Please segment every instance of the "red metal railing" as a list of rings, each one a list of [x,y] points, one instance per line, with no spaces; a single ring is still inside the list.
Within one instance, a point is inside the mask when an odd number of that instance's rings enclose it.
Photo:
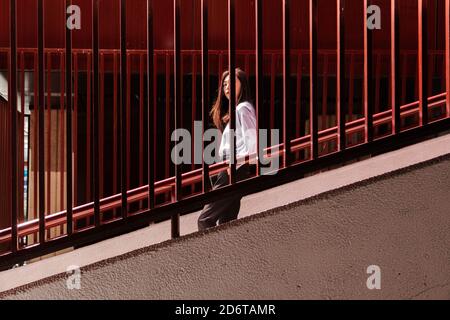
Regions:
[[[245,188],[249,192],[279,184],[305,170],[339,162],[339,158],[357,157],[368,150],[384,150],[386,144],[399,145],[406,138],[449,127],[450,113],[450,0],[445,0],[445,49],[428,49],[426,0],[418,0],[418,50],[400,49],[398,0],[391,0],[391,17],[390,49],[373,49],[373,31],[363,26],[364,47],[360,50],[346,48],[345,39],[348,32],[343,1],[336,0],[336,50],[318,49],[318,0],[309,0],[309,49],[291,49],[290,0],[283,0],[283,50],[264,50],[262,31],[262,0],[255,1],[256,50],[236,50],[235,43],[234,0],[228,0],[228,51],[210,50],[208,40],[208,1],[202,0],[201,50],[180,50],[180,0],[174,0],[174,50],[156,50],[153,45],[153,20],[152,1],[148,0],[147,25],[147,50],[127,49],[125,1],[121,0],[121,50],[104,50],[99,47],[99,0],[93,0],[92,49],[72,49],[71,31],[66,29],[66,49],[44,49],[43,0],[38,0],[38,48],[17,48],[15,1],[10,0],[10,48],[0,48],[0,58],[9,61],[9,93],[10,122],[8,128],[12,163],[19,165],[1,166],[3,176],[12,168],[9,178],[11,189],[9,196],[10,227],[0,230],[0,245],[8,245],[0,257],[3,265],[122,233],[144,223],[172,218],[172,237],[179,237],[179,216],[227,193]],[[235,183],[235,164],[224,163],[183,166],[170,164],[171,131],[184,127],[194,131],[194,120],[201,120],[204,128],[208,127],[208,112],[212,96],[210,79],[219,78],[224,70],[238,65],[246,70],[255,83],[255,102],[259,128],[278,128],[283,132],[281,144],[272,144],[264,150],[263,158],[280,157],[283,166],[275,177],[262,176],[259,162],[256,177],[248,181]],[[18,178],[23,167],[23,137],[18,133],[23,124],[26,74],[33,77],[31,120],[32,162],[33,166],[31,213],[26,220],[18,200],[23,201],[23,184]],[[231,171],[231,185],[223,190],[211,191],[208,178],[229,167]],[[440,80],[441,94],[432,94],[436,79]],[[230,112],[230,128],[235,126],[234,112]],[[408,62],[416,59],[415,70],[408,69]],[[17,92],[21,95],[21,106],[17,107]],[[55,92],[54,77],[59,83],[59,91]],[[415,92],[407,88],[412,79]],[[386,81],[390,88],[381,90]],[[283,94],[277,95],[279,83]],[[365,0],[364,9],[371,3]],[[51,96],[56,93],[57,102]]]

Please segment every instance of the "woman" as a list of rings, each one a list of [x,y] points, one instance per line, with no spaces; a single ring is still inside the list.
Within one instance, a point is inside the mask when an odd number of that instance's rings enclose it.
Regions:
[[[242,163],[243,162],[238,160],[243,158],[247,155],[256,154],[256,117],[255,110],[251,102],[250,89],[246,73],[237,67],[236,72],[236,126],[235,130],[236,142],[236,158],[238,159],[236,175],[236,180],[242,180],[250,177],[252,168],[251,165]],[[225,160],[230,160],[230,130],[229,101],[231,92],[229,71],[225,71],[222,76],[217,99],[210,113],[215,126],[222,132],[221,142],[219,152],[220,157]],[[235,194],[231,196],[209,204],[204,207],[198,221],[198,226],[199,230],[203,230],[216,226],[217,221],[221,224],[237,219],[240,208],[240,204],[242,195]],[[229,170],[220,173],[212,187],[213,190],[229,184]]]

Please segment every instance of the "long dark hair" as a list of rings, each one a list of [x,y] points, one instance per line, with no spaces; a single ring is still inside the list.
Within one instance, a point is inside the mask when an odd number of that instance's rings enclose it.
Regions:
[[[229,103],[227,98],[224,93],[223,84],[226,78],[229,74],[229,71],[227,69],[222,75],[218,91],[218,96],[214,104],[210,113],[212,119],[214,124],[219,130],[223,131],[225,127],[229,121]],[[241,89],[240,94],[237,100],[237,104],[241,103],[246,101],[251,102],[251,95],[250,88],[247,76],[245,72],[239,68],[236,68],[236,75],[241,83]]]

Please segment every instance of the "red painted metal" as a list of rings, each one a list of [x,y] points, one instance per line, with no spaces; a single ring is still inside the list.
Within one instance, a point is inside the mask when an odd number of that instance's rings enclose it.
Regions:
[[[130,92],[131,88],[131,61],[133,56],[131,54],[127,54],[127,65],[126,78],[127,84],[126,89],[127,87],[126,96],[126,153],[126,181],[125,188],[128,190],[131,186],[130,182],[131,174],[130,176],[131,154],[131,96]]]
[[[10,153],[11,173],[11,213],[11,248],[12,254],[16,252],[18,248],[18,181],[17,182],[18,174],[17,165],[18,161],[17,136],[17,79],[17,41],[16,22],[17,18],[16,11],[16,0],[10,0],[10,46],[9,71],[10,69],[9,78],[9,88],[8,86],[11,127],[10,125],[11,133],[11,149]]]
[[[170,123],[172,111],[171,113],[170,96],[171,96],[170,87],[170,76],[171,72],[170,63],[170,55],[167,53],[165,57],[165,65],[166,69],[165,76],[165,102],[166,100],[165,107],[165,141],[165,177],[168,177],[170,174],[170,137],[171,127]]]
[[[58,109],[59,117],[59,127],[58,132],[59,146],[59,150],[56,152],[59,157],[58,160],[57,171],[60,172],[59,183],[57,189],[59,189],[59,198],[60,203],[59,210],[64,210],[65,208],[64,204],[65,196],[65,179],[64,175],[65,169],[64,162],[65,164],[66,153],[64,152],[65,148],[65,143],[64,134],[66,125],[64,121],[65,97],[65,76],[64,72],[65,68],[64,54],[62,51],[59,56],[60,62],[60,104]],[[63,224],[60,228],[60,234],[64,234],[64,227]]]
[[[194,130],[194,122],[196,121],[197,107],[197,55],[193,54],[192,57],[192,74],[191,78],[192,86],[191,98],[192,96],[191,113],[191,131],[193,134]],[[191,170],[195,170],[195,146],[192,142],[191,147]],[[192,193],[194,193],[196,189],[192,188]],[[182,119],[184,118],[183,116]]]
[[[157,128],[157,99],[158,81],[157,83],[158,58],[154,51],[153,60],[153,71],[154,69],[153,76],[153,148],[153,153],[156,154]],[[153,169],[154,175],[156,175],[157,169],[157,163],[155,160],[153,164]]]
[[[428,99],[427,101],[428,94],[427,90],[428,76],[428,58],[426,52],[427,52],[428,38],[428,0],[418,0],[418,62],[417,60],[418,68],[418,85],[419,93],[420,115],[419,113],[420,125],[422,126],[428,123]]]
[[[408,68],[407,69],[408,63],[409,54],[404,54],[402,58],[401,56],[402,66],[401,80],[402,84],[402,93],[401,98],[402,96],[401,102],[402,104],[406,104],[407,103],[406,98],[406,84]]]
[[[38,129],[39,121],[39,112],[36,107],[34,107],[32,113],[31,118],[34,119],[33,124],[32,131],[31,135],[33,140],[32,157],[34,173],[33,186],[34,186],[33,191],[33,206],[35,210],[40,207],[38,207],[38,176],[37,172],[39,171],[38,166],[39,166],[38,161],[38,146],[39,148],[38,141],[39,133]],[[38,67],[38,57],[37,52],[33,55],[34,57],[34,92],[37,93],[38,91],[38,71],[37,73]],[[39,105],[38,100],[38,96],[36,93],[34,96],[34,106],[40,106]],[[37,243],[37,239],[35,236],[33,239],[33,243]]]
[[[144,66],[144,56],[142,53],[139,57],[139,116],[139,186],[144,185]],[[139,208],[142,209],[144,203],[140,202]]]
[[[113,153],[112,157],[113,167],[113,191],[114,193],[118,192],[118,179],[117,175],[118,171],[117,157],[118,151],[118,131],[119,127],[118,122],[118,103],[117,99],[118,95],[118,68],[117,61],[118,56],[114,52],[113,57],[113,95],[114,93],[113,100]]]
[[[105,165],[104,158],[104,144],[105,138],[104,140],[105,128],[104,123],[105,107],[104,103],[105,91],[105,54],[100,54],[100,88],[99,87],[100,92],[99,111],[98,119],[99,133],[98,131],[99,137],[99,193],[100,197],[104,197],[104,163]]]
[[[396,134],[400,133],[401,128],[400,107],[400,83],[399,78],[400,74],[399,69],[400,65],[399,30],[399,15],[398,11],[397,0],[391,0],[391,44],[390,63],[391,65],[390,84],[392,116],[392,133]]]
[[[20,88],[21,98],[20,113],[18,113],[19,121],[19,141],[24,141],[24,132],[25,110],[25,70],[24,55],[23,51],[20,55],[20,71],[21,75],[20,80]],[[19,222],[24,222],[24,192],[18,192],[18,209],[17,218]],[[18,160],[17,164],[18,170],[18,174],[19,178],[24,176],[24,166],[19,165],[23,163],[25,166],[24,148],[18,148]],[[24,190],[24,179],[18,179],[18,190]]]
[[[364,23],[364,99],[365,129],[365,142],[368,143],[373,140],[373,94],[373,75],[372,71],[373,67],[373,43],[372,30],[369,29],[367,22],[368,12],[368,8],[372,2],[371,0],[364,0],[364,17],[363,15]]]
[[[236,17],[235,0],[228,0],[228,64],[230,92],[229,105],[229,127],[231,133],[236,129],[236,69],[235,71],[236,63],[236,25],[235,27]],[[229,134],[230,141],[229,141],[231,156],[230,154],[229,182],[231,185],[236,183],[236,138],[235,134]]]
[[[202,134],[206,129],[209,117],[209,81],[210,77],[209,68],[209,60],[208,49],[209,51],[208,32],[209,21],[208,10],[209,0],[201,0],[201,54],[202,66],[201,65],[202,80]],[[205,163],[204,159],[202,157],[202,192],[207,193],[211,188],[209,172],[209,165]],[[202,155],[204,150],[207,142],[203,139],[202,148]]]
[[[91,92],[92,85],[91,84],[92,80],[91,79],[91,53],[87,53],[87,69],[86,73],[87,81],[86,80],[87,85],[86,90],[87,94],[86,113],[86,160],[85,158],[86,164],[86,182],[85,180],[86,188],[86,193],[85,197],[86,201],[91,201],[92,199],[91,189],[92,185],[92,179],[91,175],[92,167],[92,158],[91,154],[92,146],[91,148],[92,138],[92,128],[91,119],[92,115]]]
[[[263,51],[264,53],[263,38],[263,4],[262,0],[255,0],[255,33],[256,47],[255,54],[256,58],[255,63],[256,92],[256,111],[257,125],[258,133],[261,127],[262,123],[262,115],[264,111],[263,96],[264,62],[264,58]],[[262,166],[261,159],[263,152],[259,134],[257,134],[257,157],[258,157],[256,174],[257,176],[261,175],[261,168]]]
[[[92,152],[93,156],[92,163],[93,171],[91,184],[93,188],[94,212],[94,225],[97,227],[101,225],[100,208],[100,174],[99,151],[100,147],[99,138],[99,130],[100,122],[99,118],[100,96],[100,72],[99,65],[100,61],[99,50],[99,0],[92,0],[92,21],[93,19],[92,37],[93,69],[88,69],[90,79],[92,74],[93,86],[92,88],[93,92],[92,115],[92,126],[93,150]]]
[[[309,50],[310,60],[310,137],[311,139],[310,144],[311,148],[310,159],[315,161],[319,156],[318,147],[319,141],[318,136],[319,132],[318,123],[318,35],[317,37],[318,29],[318,0],[310,0],[309,5],[309,28],[310,46]]]
[[[66,94],[65,104],[66,110],[66,140],[67,146],[66,146],[67,188],[66,196],[67,226],[67,234],[68,236],[72,235],[73,231],[73,167],[72,151],[73,149],[73,134],[72,130],[73,126],[72,115],[72,63],[73,59],[72,54],[72,34],[70,29],[66,28],[65,42],[66,48],[66,58],[65,62],[66,72],[66,86],[65,90]],[[71,4],[71,0],[66,0],[65,4],[68,8]]]
[[[290,19],[290,11],[291,5],[290,0],[283,0],[283,11],[282,9],[283,17],[283,64],[283,141],[285,149],[285,153],[283,159],[283,166],[288,167],[292,161],[291,145],[292,135],[291,123],[292,117],[291,107],[289,105],[291,94],[290,86],[291,64],[291,47],[290,34],[291,26]]]
[[[330,56],[326,55],[324,57],[324,61],[322,77],[322,108],[321,123],[320,130],[324,130],[328,128],[327,119],[328,121],[327,113],[327,109],[328,87],[329,61],[329,57]]]
[[[127,20],[126,16],[127,12],[126,0],[120,0],[120,77],[120,92],[121,102],[120,107],[121,111],[120,116],[121,121],[120,130],[120,148],[121,162],[120,166],[121,178],[121,215],[124,220],[128,217],[127,191],[128,189],[128,162],[127,164],[128,157],[127,152],[128,148],[127,143],[127,119],[126,115],[127,113],[128,89],[127,73],[128,75],[127,60]]]
[[[78,79],[79,75],[78,62],[78,54],[75,53],[73,58],[74,70],[74,96],[73,100],[74,108],[74,117],[73,125],[74,129],[73,138],[73,142],[74,164],[74,176],[73,180],[74,190],[73,189],[74,195],[74,203],[78,205],[78,192],[77,188],[78,182],[78,165],[79,161],[78,156]]]
[[[304,134],[301,133],[302,128],[301,123],[302,119],[301,118],[301,105],[302,107],[301,100],[302,96],[301,94],[302,72],[302,66],[303,64],[302,55],[301,53],[297,55],[297,68],[296,95],[296,129],[295,127],[297,137],[298,137]]]
[[[51,118],[52,120],[51,105],[51,74],[52,70],[51,61],[52,63],[51,57],[51,53],[47,53],[47,78],[46,84],[47,88],[46,92],[47,96],[47,112],[46,116],[47,126],[47,157],[46,162],[47,166],[46,170],[47,178],[46,184],[47,188],[46,193],[47,207],[46,205],[47,214],[51,214],[51,168],[52,152],[51,143],[52,123]],[[48,237],[50,236],[50,232],[48,232]]]
[[[148,209],[153,209],[155,205],[155,194],[154,189],[155,173],[154,169],[155,157],[155,136],[154,131],[156,118],[155,115],[154,110],[156,110],[156,104],[154,98],[156,96],[154,90],[156,82],[154,80],[155,69],[154,56],[154,37],[153,22],[154,18],[153,13],[153,0],[147,0],[147,98],[147,120],[148,130],[147,134],[148,144],[148,161],[147,165],[148,175]]]
[[[276,67],[276,58],[275,54],[271,54],[271,65],[270,63],[271,69],[271,84],[270,89],[271,87],[270,102],[270,129],[274,129],[275,127],[275,117],[273,116],[275,113],[275,87]]]
[[[381,80],[382,57],[380,54],[379,54],[377,54],[375,59],[376,63],[375,72],[375,92],[380,92]],[[375,114],[376,114],[380,112],[380,95],[376,93],[375,98]]]
[[[350,120],[353,120],[354,100],[354,84],[355,78],[354,80],[355,72],[355,65],[354,54],[350,54],[350,65],[349,84],[349,106],[348,115]]]
[[[345,87],[346,89],[345,81],[346,75],[345,36],[345,12],[344,2],[341,0],[337,0],[336,3],[337,18],[336,37],[337,72],[336,81],[336,111],[337,125],[339,129],[337,138],[338,146],[338,151],[346,150],[346,132],[345,130],[347,110],[345,101]]]
[[[38,70],[39,74],[38,77],[39,111],[39,126],[38,124],[39,132],[39,171],[38,169],[39,175],[39,243],[41,244],[45,243],[45,234],[46,230],[45,221],[45,155],[45,147],[44,143],[45,137],[44,127],[45,107],[45,87],[44,89],[45,71],[44,38],[44,5],[43,0],[38,0],[38,53],[39,63]]]
[[[178,141],[178,135],[177,130],[181,129],[182,123],[181,119],[182,119],[181,111],[182,107],[182,75],[181,65],[182,63],[180,35],[180,15],[181,5],[180,0],[173,0],[174,24],[174,121],[175,141]],[[180,164],[175,164],[175,182],[174,199],[179,202],[183,197],[182,182],[182,168]],[[176,214],[171,216],[171,238],[177,238],[180,236],[180,214]],[[177,144],[175,147],[175,154],[179,154]]]
[[[446,49],[445,54],[445,58],[446,64],[445,62],[446,70],[445,74],[446,76],[446,83],[447,101],[447,105],[446,109],[447,117],[450,117],[450,0],[445,0],[445,47]]]

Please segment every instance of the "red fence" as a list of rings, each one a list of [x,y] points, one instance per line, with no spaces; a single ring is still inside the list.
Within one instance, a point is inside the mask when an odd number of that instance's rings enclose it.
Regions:
[[[417,50],[403,47],[400,38],[408,24],[401,20],[400,1],[391,0],[390,16],[389,49],[375,48],[373,39],[380,35],[366,27],[366,9],[371,1],[335,1],[336,27],[334,49],[319,48],[318,0],[304,0],[310,10],[302,14],[309,22],[309,47],[304,49],[293,49],[290,44],[296,41],[296,29],[292,27],[291,0],[279,1],[283,14],[283,47],[279,50],[264,49],[262,0],[255,1],[255,50],[236,50],[235,0],[228,0],[228,50],[209,49],[208,0],[201,1],[201,50],[181,50],[180,21],[183,17],[179,0],[174,0],[174,50],[155,49],[152,2],[148,1],[147,50],[127,49],[126,1],[121,0],[121,50],[99,49],[99,0],[92,0],[92,49],[72,49],[72,32],[66,29],[66,48],[52,49],[44,47],[44,1],[38,0],[38,48],[17,48],[16,1],[10,0],[10,48],[0,48],[0,64],[8,61],[9,89],[9,104],[0,104],[2,162],[0,167],[2,198],[0,218],[0,252],[3,266],[65,248],[103,239],[161,219],[172,218],[172,237],[179,237],[179,215],[196,209],[207,202],[239,189],[251,192],[282,183],[317,168],[368,153],[386,151],[387,145],[399,146],[415,137],[450,127],[450,0],[441,0],[445,9],[442,15],[444,29],[429,33],[430,1],[417,0]],[[171,161],[171,134],[175,128],[186,128],[193,132],[194,121],[202,121],[204,129],[211,126],[208,113],[220,76],[224,70],[238,66],[247,71],[254,89],[259,128],[279,129],[283,132],[281,145],[272,145],[264,151],[264,157],[281,157],[282,167],[276,176],[261,176],[260,169],[250,181],[234,183],[235,164],[221,163],[210,165],[174,165]],[[23,126],[25,113],[31,114],[28,206],[25,215],[23,186],[24,151]],[[230,187],[215,191],[209,191],[209,178],[228,167],[232,170]],[[362,31],[353,29],[346,14],[352,6],[361,6]],[[364,40],[362,49],[348,48],[346,39],[356,33]],[[231,112],[231,129],[236,124]],[[433,36],[434,49],[429,47]]]

